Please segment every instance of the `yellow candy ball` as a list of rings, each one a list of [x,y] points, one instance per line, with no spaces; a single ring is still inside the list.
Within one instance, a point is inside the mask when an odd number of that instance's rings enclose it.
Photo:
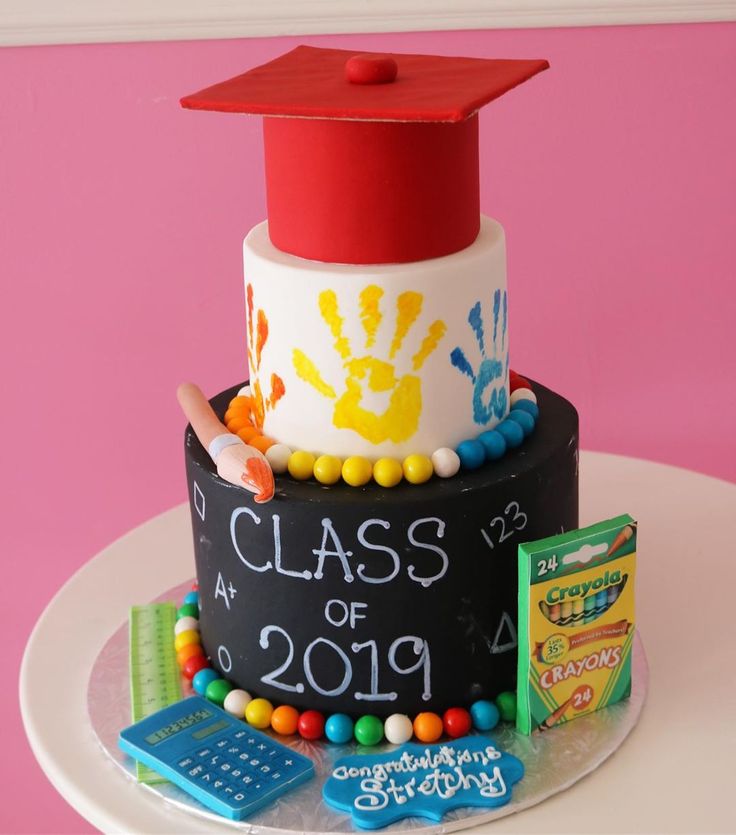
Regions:
[[[357,487],[365,485],[371,479],[373,466],[369,460],[361,456],[351,456],[344,461],[342,468],[342,478],[351,486]]]
[[[247,723],[256,728],[263,729],[270,726],[273,710],[273,705],[267,700],[263,698],[257,698],[252,700],[245,706],[245,719]]]
[[[198,644],[201,642],[199,632],[196,630],[187,630],[176,635],[174,643],[177,652],[189,644]]]
[[[413,484],[420,484],[429,480],[433,474],[433,465],[431,459],[425,455],[417,454],[413,454],[406,457],[403,462],[403,473],[406,480]]]
[[[341,478],[342,462],[338,457],[331,455],[322,455],[315,461],[313,470],[314,476],[318,482],[328,485],[334,484]]]
[[[308,479],[312,476],[315,463],[315,457],[312,453],[305,451],[295,451],[290,455],[288,463],[288,471],[291,476],[298,480],[304,480]]]
[[[398,460],[391,458],[380,458],[373,466],[373,478],[380,486],[387,487],[392,487],[397,485],[401,480],[403,476],[402,464]]]

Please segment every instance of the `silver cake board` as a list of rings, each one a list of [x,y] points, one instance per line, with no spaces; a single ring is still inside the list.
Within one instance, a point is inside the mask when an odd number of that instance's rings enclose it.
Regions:
[[[406,818],[382,831],[409,831],[418,835],[454,831],[475,826],[521,811],[565,790],[594,770],[619,748],[640,717],[647,693],[649,674],[644,648],[637,632],[633,646],[631,698],[544,732],[525,737],[505,722],[486,735],[496,747],[515,755],[525,764],[525,777],[514,786],[511,802],[497,809],[468,808],[452,810],[438,824],[422,818]],[[354,826],[349,815],[332,809],[321,799],[322,788],[338,758],[358,752],[358,744],[337,745],[325,742],[310,742],[298,737],[274,737],[314,761],[316,774],[314,778],[242,822],[232,821],[214,814],[173,784],[141,785],[141,790],[153,792],[164,802],[199,817],[257,835],[276,835],[280,833],[350,833],[363,831]],[[117,743],[119,731],[131,724],[129,679],[128,624],[126,620],[106,643],[93,665],[88,686],[88,711],[92,727],[103,750],[132,780],[136,779],[134,761],[119,750]],[[191,587],[191,581],[172,588],[155,601],[181,601]],[[371,754],[393,750],[395,746],[385,743],[371,748]]]

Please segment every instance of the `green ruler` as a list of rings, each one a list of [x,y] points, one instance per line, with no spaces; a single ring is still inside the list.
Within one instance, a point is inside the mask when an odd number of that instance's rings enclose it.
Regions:
[[[175,603],[157,603],[143,606],[132,606],[130,612],[129,631],[131,703],[132,722],[137,722],[182,699],[182,691],[174,644],[174,632],[177,610]],[[151,784],[166,782],[165,778],[138,762],[136,766],[137,778],[140,782]]]

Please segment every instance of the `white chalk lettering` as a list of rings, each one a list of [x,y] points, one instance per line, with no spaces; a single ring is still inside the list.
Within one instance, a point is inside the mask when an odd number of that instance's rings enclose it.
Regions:
[[[416,540],[414,533],[417,527],[424,524],[434,522],[437,526],[437,538],[441,539],[444,537],[445,525],[444,521],[436,517],[429,517],[415,520],[410,526],[408,532],[408,538],[411,544],[418,548],[424,549],[432,552],[438,555],[441,560],[441,568],[437,573],[431,576],[420,577],[415,574],[415,565],[409,565],[407,571],[409,578],[418,583],[423,587],[428,587],[443,577],[447,571],[449,563],[448,556],[439,546],[428,543],[423,543]]]

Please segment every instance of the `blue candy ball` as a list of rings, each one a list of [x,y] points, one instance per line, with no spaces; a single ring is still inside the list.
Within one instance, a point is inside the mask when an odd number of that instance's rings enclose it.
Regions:
[[[535,419],[526,411],[519,410],[515,412],[511,411],[509,414],[507,419],[510,421],[514,421],[520,425],[523,431],[525,437],[531,434],[535,427]]]
[[[515,402],[511,407],[511,412],[518,411],[524,411],[531,415],[536,421],[539,415],[539,409],[537,404],[530,400],[522,399]]]
[[[351,718],[344,714],[333,714],[327,719],[324,729],[325,735],[330,742],[340,744],[344,744],[352,740],[353,734],[354,724]]]
[[[196,591],[191,591],[187,593],[183,600],[183,604],[192,604],[199,605],[199,593]]]
[[[521,426],[515,421],[507,418],[496,426],[496,431],[502,434],[509,448],[515,448],[522,444],[524,437],[524,432]]]
[[[498,432],[494,430],[489,430],[480,434],[477,439],[483,446],[488,460],[498,460],[505,454],[507,447],[504,437]]]
[[[486,700],[478,700],[470,707],[470,712],[473,725],[477,730],[484,731],[492,730],[498,724],[500,717],[499,709],[493,702]]]
[[[461,465],[464,469],[473,470],[482,466],[486,458],[485,450],[483,445],[479,440],[470,439],[461,442],[456,449],[457,454],[460,459]]]
[[[221,677],[214,669],[208,667],[198,671],[194,676],[192,680],[192,686],[196,693],[203,696],[205,695],[208,685]]]

